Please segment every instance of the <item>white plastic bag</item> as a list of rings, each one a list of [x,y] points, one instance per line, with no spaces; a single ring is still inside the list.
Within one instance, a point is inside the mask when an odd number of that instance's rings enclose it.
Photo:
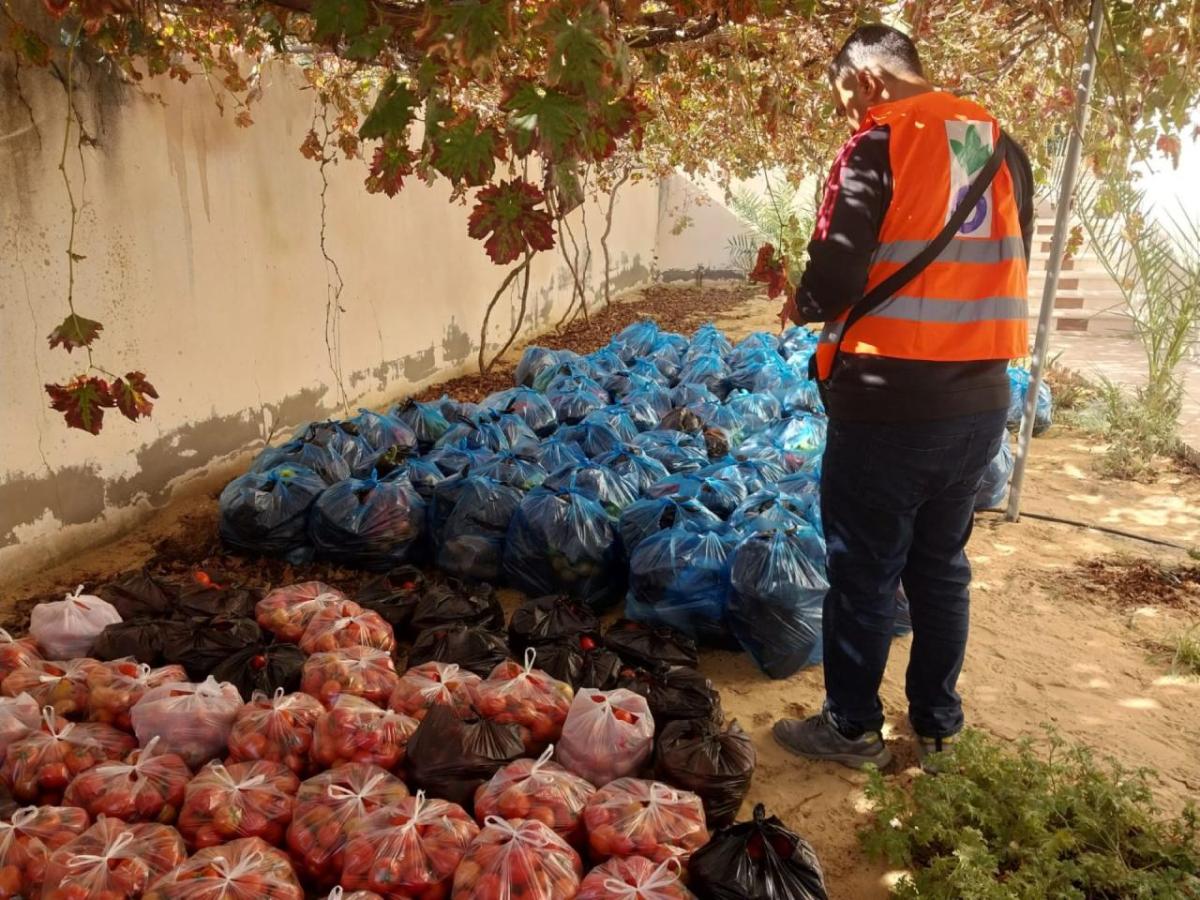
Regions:
[[[9,744],[26,736],[29,732],[38,728],[41,722],[41,710],[36,700],[26,692],[21,692],[17,697],[0,697],[0,759],[4,756]]]
[[[67,594],[63,600],[38,604],[31,612],[30,633],[48,659],[69,659],[88,656],[93,642],[108,625],[122,622],[121,617],[115,607],[96,596],[82,594],[83,586],[79,585],[74,594]]]
[[[655,726],[645,698],[629,690],[619,688],[612,691],[582,689],[573,701],[564,724],[556,755],[559,762],[571,771],[598,787],[605,785],[610,781],[636,773],[652,752]]]
[[[202,683],[182,682],[168,683],[147,691],[131,710],[130,717],[134,732],[143,747],[154,737],[160,737],[159,752],[178,753],[194,771],[211,759],[224,755],[233,721],[242,704],[238,688],[227,682],[219,683],[210,676]]]

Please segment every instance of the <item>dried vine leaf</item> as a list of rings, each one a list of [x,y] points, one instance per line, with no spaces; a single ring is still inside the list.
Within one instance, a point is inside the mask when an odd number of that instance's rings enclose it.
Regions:
[[[149,417],[153,408],[150,398],[157,399],[159,395],[154,387],[145,378],[144,372],[131,371],[111,383],[111,393],[120,412],[133,422],[140,417]]]
[[[477,202],[470,215],[468,232],[472,238],[485,241],[485,249],[494,263],[502,265],[515,261],[527,251],[544,251],[554,247],[553,221],[548,212],[540,207],[545,198],[541,190],[526,181],[515,179],[481,189],[476,196]]]
[[[98,434],[102,427],[105,408],[111,408],[117,404],[108,384],[103,378],[81,374],[65,385],[46,384],[45,388],[51,400],[51,408],[62,413],[68,426],[86,431],[94,435]]]
[[[394,197],[402,187],[404,177],[412,173],[414,160],[411,150],[403,142],[393,139],[387,139],[377,148],[373,157],[365,183],[367,191],[371,193],[384,193],[389,197]]]
[[[88,347],[97,339],[103,327],[101,323],[72,313],[65,318],[48,336],[49,345],[52,349],[60,345],[69,353],[74,349],[80,347]]]
[[[762,283],[766,285],[768,297],[773,299],[787,291],[787,279],[786,262],[783,256],[775,256],[775,248],[772,244],[768,243],[760,247],[757,256],[755,266],[747,277],[752,282]]]

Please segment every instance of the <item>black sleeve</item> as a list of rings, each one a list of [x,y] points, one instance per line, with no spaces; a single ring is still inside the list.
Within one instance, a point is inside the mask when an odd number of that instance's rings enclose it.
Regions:
[[[881,126],[855,136],[843,149],[831,172],[813,236],[808,246],[808,260],[796,291],[796,307],[800,323],[830,321],[862,298],[868,279],[870,263],[878,244],[878,235],[892,196],[892,180],[888,148],[889,128]]]
[[[1007,146],[1006,162],[1013,184],[1015,197],[1018,205],[1020,225],[1025,249],[1026,260],[1030,258],[1034,228],[1034,180],[1031,165],[1024,149],[1010,136]]]

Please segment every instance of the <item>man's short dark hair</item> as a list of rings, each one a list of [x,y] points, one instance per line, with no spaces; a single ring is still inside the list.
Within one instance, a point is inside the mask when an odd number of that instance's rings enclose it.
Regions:
[[[880,24],[872,24],[859,27],[849,36],[829,67],[829,77],[837,83],[848,73],[876,66],[895,75],[914,75],[923,77],[923,70],[916,46],[910,38],[899,30]]]

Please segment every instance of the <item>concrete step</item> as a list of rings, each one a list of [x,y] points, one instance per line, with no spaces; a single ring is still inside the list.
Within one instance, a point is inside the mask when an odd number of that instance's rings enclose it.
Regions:
[[[1090,314],[1086,311],[1065,309],[1055,309],[1052,313],[1053,330],[1059,332],[1067,332],[1097,336],[1129,335],[1134,329],[1133,322],[1127,317],[1108,314]],[[1030,329],[1036,328],[1037,318],[1036,313],[1030,317]]]

